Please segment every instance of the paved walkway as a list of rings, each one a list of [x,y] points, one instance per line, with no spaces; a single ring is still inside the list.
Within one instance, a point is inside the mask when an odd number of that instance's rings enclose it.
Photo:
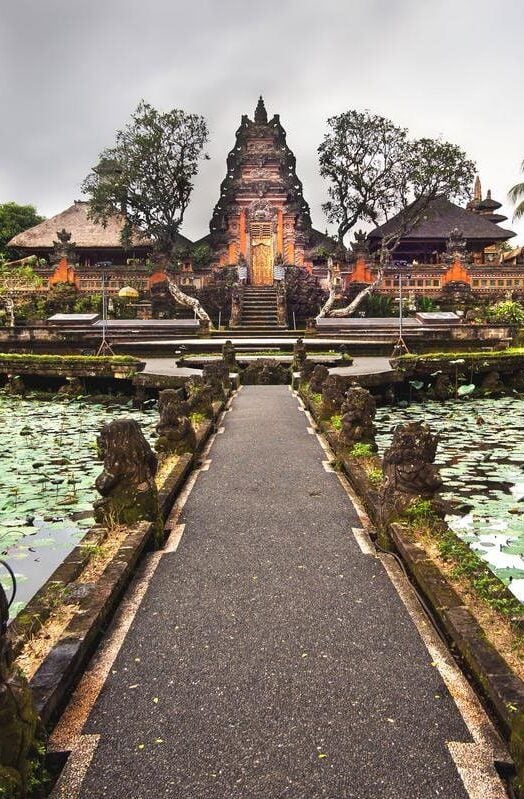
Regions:
[[[470,731],[444,683],[436,653],[428,650],[381,560],[359,545],[351,529],[361,527],[355,508],[335,473],[326,471],[326,456],[292,393],[284,386],[242,388],[210,452],[209,468],[199,473],[179,521],[186,525],[178,549],[150,556],[157,568],[147,567],[150,581],[142,601],[132,600],[130,627],[78,739],[56,796],[71,799],[161,799],[408,799],[481,797],[495,799],[505,795],[485,782],[481,793],[467,793],[455,762],[462,760],[471,785],[486,775],[485,761],[491,728],[475,705],[476,727]],[[110,635],[106,647],[111,658],[118,648],[118,628],[114,644]],[[465,699],[467,684],[458,690]]]
[[[389,358],[380,356],[368,357],[355,357],[351,366],[345,366],[335,367],[330,370],[331,373],[346,375],[358,375],[388,373],[392,371]],[[196,374],[202,374],[202,370],[185,367],[177,367],[175,361],[175,357],[171,358],[144,358],[146,365],[142,373],[156,375],[190,376]],[[315,361],[322,362],[323,358],[311,353]],[[279,360],[291,360],[291,356],[286,359],[282,358]],[[204,361],[207,359],[203,358],[200,360]],[[190,354],[187,358],[191,359]]]

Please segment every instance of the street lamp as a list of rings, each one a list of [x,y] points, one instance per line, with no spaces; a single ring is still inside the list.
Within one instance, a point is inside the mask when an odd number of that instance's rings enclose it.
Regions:
[[[392,353],[393,357],[408,353],[409,349],[405,343],[403,336],[403,305],[402,282],[403,276],[409,280],[411,278],[411,274],[404,274],[399,267],[398,273],[394,277],[398,279],[399,291],[399,336]]]
[[[114,355],[114,352],[111,347],[107,338],[107,308],[108,308],[106,287],[107,275],[106,270],[112,266],[112,261],[105,261],[101,262],[98,262],[94,265],[102,270],[102,341],[96,355],[99,356],[107,354]]]

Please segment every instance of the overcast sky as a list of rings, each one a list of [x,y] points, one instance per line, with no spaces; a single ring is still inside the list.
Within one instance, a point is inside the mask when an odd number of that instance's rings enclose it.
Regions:
[[[57,213],[81,197],[80,184],[104,147],[112,145],[115,130],[124,126],[141,98],[164,110],[176,107],[206,116],[210,130],[209,161],[203,163],[182,231],[193,240],[205,234],[225,171],[225,161],[243,112],[252,116],[258,95],[263,93],[269,115],[280,113],[316,227],[327,227],[321,209],[326,189],[318,174],[316,150],[324,134],[326,118],[351,108],[373,110],[408,128],[413,136],[440,136],[462,146],[478,165],[484,193],[489,187],[511,219],[512,209],[506,202],[507,190],[519,180],[524,151],[523,52],[524,0],[183,0],[1,0],[0,28],[0,202],[33,203],[46,217]],[[524,223],[514,224],[504,223],[519,233],[518,240],[524,244]]]

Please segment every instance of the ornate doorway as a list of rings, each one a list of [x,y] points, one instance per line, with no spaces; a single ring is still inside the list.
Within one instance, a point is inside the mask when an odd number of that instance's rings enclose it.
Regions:
[[[251,227],[251,269],[250,282],[254,285],[273,285],[273,240],[271,226],[271,222],[252,222]]]

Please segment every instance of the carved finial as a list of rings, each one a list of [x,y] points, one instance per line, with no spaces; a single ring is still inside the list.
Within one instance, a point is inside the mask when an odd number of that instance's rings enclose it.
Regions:
[[[490,199],[490,200],[492,199],[491,190],[490,188],[487,192],[487,196],[486,199]]]
[[[262,95],[260,95],[255,112],[254,119],[255,123],[260,124],[265,124],[268,122],[268,118],[267,113]]]
[[[482,197],[481,183],[478,175],[476,175],[474,184],[473,195],[473,200],[476,201],[481,201]]]

